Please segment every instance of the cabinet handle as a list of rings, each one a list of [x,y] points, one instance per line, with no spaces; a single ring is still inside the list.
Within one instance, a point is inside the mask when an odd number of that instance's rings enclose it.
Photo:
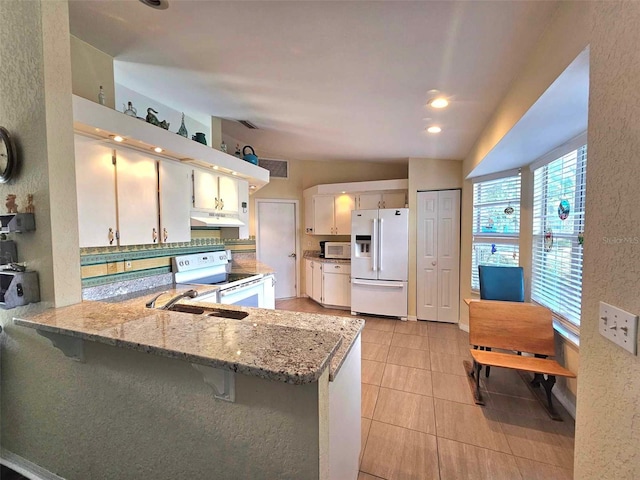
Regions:
[[[341,268],[339,265],[337,265],[335,266],[333,267],[339,269]]]
[[[154,227],[152,231],[152,235],[153,243],[156,243],[158,238],[158,233],[156,228]]]
[[[220,198],[220,203],[219,201],[220,206],[220,210],[223,210],[224,208],[224,202],[222,198]]]
[[[109,244],[112,245],[115,238],[115,236],[114,232],[112,228],[109,228],[108,231],[108,236]]]
[[[384,205],[382,207],[383,209],[386,208],[386,201],[383,201],[382,205]]]
[[[214,207],[217,211],[219,208],[219,201],[217,197],[215,197],[215,207]]]
[[[381,206],[381,202],[379,200],[378,204],[378,208],[382,207]]]
[[[168,232],[166,228],[163,228],[163,243],[166,243],[168,238]]]
[[[275,287],[276,283],[275,276],[272,276],[272,287]]]

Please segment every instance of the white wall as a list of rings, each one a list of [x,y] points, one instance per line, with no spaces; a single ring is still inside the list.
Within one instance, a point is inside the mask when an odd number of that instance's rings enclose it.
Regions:
[[[598,335],[598,301],[604,301],[636,314],[640,313],[639,281],[640,277],[640,210],[636,207],[640,169],[638,154],[640,147],[640,28],[640,2],[597,2],[594,6],[594,26],[591,39],[587,185],[580,360],[576,438],[575,479],[640,479],[640,358],[630,354]]]

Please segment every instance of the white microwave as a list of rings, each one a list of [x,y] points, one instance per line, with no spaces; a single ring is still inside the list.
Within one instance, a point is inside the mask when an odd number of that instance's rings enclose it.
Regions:
[[[324,258],[331,259],[351,259],[351,242],[325,242],[324,247]]]

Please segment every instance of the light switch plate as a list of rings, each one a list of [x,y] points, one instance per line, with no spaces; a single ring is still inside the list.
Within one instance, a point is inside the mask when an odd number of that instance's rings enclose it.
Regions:
[[[600,302],[599,319],[599,331],[601,335],[633,354],[636,355],[637,351],[637,338],[638,316],[625,311],[604,302]]]

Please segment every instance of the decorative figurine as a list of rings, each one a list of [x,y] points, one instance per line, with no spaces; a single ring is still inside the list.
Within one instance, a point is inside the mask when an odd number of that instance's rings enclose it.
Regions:
[[[204,145],[207,145],[205,134],[201,132],[197,132],[196,134],[192,136],[192,140],[193,140],[200,143]]]
[[[105,96],[104,91],[102,85],[100,85],[99,89],[98,100],[100,105],[105,105]]]
[[[185,120],[184,122],[185,116],[183,112],[182,114],[182,118],[181,125],[178,131],[177,130],[177,134],[186,138],[188,138],[188,132],[185,125]]]
[[[236,146],[236,150],[234,155],[239,158],[242,158],[242,152],[241,152],[239,144],[237,142]]]
[[[137,109],[133,107],[132,103],[133,102],[129,101],[127,106],[123,111],[123,113],[129,116],[131,116],[135,118],[137,118]]]
[[[6,203],[7,213],[18,213],[18,206],[15,202],[16,198],[16,194],[8,194],[6,198]]]
[[[156,126],[158,126],[166,130],[168,130],[170,124],[164,120],[160,122],[155,114],[159,113],[152,108],[148,108],[147,111],[146,122]]]
[[[27,197],[27,205],[25,208],[25,212],[28,213],[35,213],[35,207],[33,204],[33,194],[28,194]]]
[[[220,151],[227,153],[227,146],[223,139],[223,141],[220,146]]]

